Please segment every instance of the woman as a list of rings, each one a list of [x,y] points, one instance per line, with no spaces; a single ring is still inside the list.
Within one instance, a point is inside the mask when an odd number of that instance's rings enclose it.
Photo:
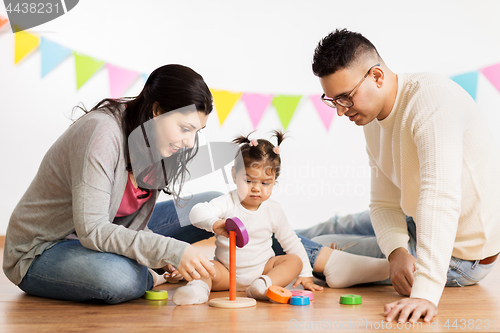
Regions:
[[[173,195],[176,202],[187,172],[186,165],[198,151],[197,132],[204,127],[212,108],[212,96],[202,77],[191,69],[180,65],[166,65],[155,70],[148,79],[142,91],[136,98],[116,100],[105,99],[70,126],[47,152],[33,181],[13,212],[7,230],[4,252],[4,272],[9,279],[27,293],[44,297],[80,301],[99,299],[110,305],[138,298],[154,285],[154,275],[148,268],[175,267],[186,279],[208,277],[215,274],[213,267],[201,252],[188,244],[150,231],[146,226],[149,220],[158,229],[164,224],[179,224],[179,219],[185,219],[191,207],[197,202],[211,200],[220,193],[207,193],[196,195],[184,206],[176,209],[172,202],[160,203],[161,209],[151,218],[160,189]],[[134,129],[143,132],[143,145],[132,140]]]

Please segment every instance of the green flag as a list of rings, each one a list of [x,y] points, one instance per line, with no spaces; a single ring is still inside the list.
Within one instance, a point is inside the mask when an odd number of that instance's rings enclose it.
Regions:
[[[75,62],[76,76],[77,90],[81,88],[104,64],[104,62],[85,55],[80,54],[76,52],[72,52],[74,53]]]
[[[286,130],[301,98],[301,95],[275,95],[272,101],[272,105],[276,108],[277,112],[284,129]]]

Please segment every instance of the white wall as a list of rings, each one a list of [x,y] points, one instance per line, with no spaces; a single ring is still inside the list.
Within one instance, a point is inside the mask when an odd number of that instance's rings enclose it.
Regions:
[[[145,73],[167,63],[180,63],[191,67],[201,74],[211,88],[245,92],[310,95],[322,93],[318,80],[312,73],[310,67],[313,51],[319,40],[332,30],[344,27],[362,33],[373,42],[388,65],[396,72],[432,71],[451,76],[475,70],[500,62],[500,1],[485,1],[430,0],[412,1],[327,0],[321,1],[237,1],[82,0],[71,12],[55,20],[30,30],[34,34],[44,37],[77,51],[119,66]],[[81,101],[89,108],[109,94],[107,72],[104,68],[77,92],[76,88],[73,58],[69,58],[44,78],[40,79],[40,51],[35,53],[14,67],[14,36],[5,25],[0,32],[0,112],[2,123],[0,134],[1,177],[0,206],[0,234],[5,234],[10,214],[30,183],[45,152],[51,144],[69,125],[72,107]],[[302,228],[326,219],[335,213],[356,212],[367,208],[369,200],[369,175],[362,131],[346,119],[336,117],[327,133],[308,98],[303,98],[288,128],[290,137],[282,145],[283,173],[273,196],[284,208],[293,227]],[[231,140],[236,134],[246,134],[253,129],[244,106],[240,101],[221,127],[215,113],[210,118],[203,137],[210,141]],[[477,101],[495,128],[500,122],[500,95],[485,78],[479,75]],[[187,184],[186,190],[193,193],[211,189],[226,191],[221,172]],[[282,127],[272,105],[262,119],[256,137],[266,137],[268,130]],[[138,94],[143,82],[139,79],[125,95]],[[5,9],[1,6],[0,15],[6,16]]]

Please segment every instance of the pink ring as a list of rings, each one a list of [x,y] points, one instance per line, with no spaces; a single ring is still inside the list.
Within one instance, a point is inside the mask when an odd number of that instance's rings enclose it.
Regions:
[[[306,290],[292,290],[292,296],[308,296],[311,302],[314,299],[313,292]]]

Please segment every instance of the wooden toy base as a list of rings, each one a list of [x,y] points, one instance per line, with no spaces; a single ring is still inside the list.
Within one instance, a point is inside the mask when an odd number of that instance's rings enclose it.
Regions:
[[[209,305],[213,307],[224,308],[238,308],[251,307],[256,305],[256,300],[252,298],[242,297],[236,297],[236,299],[232,301],[227,297],[223,297],[221,298],[216,298],[212,299],[209,301]]]

